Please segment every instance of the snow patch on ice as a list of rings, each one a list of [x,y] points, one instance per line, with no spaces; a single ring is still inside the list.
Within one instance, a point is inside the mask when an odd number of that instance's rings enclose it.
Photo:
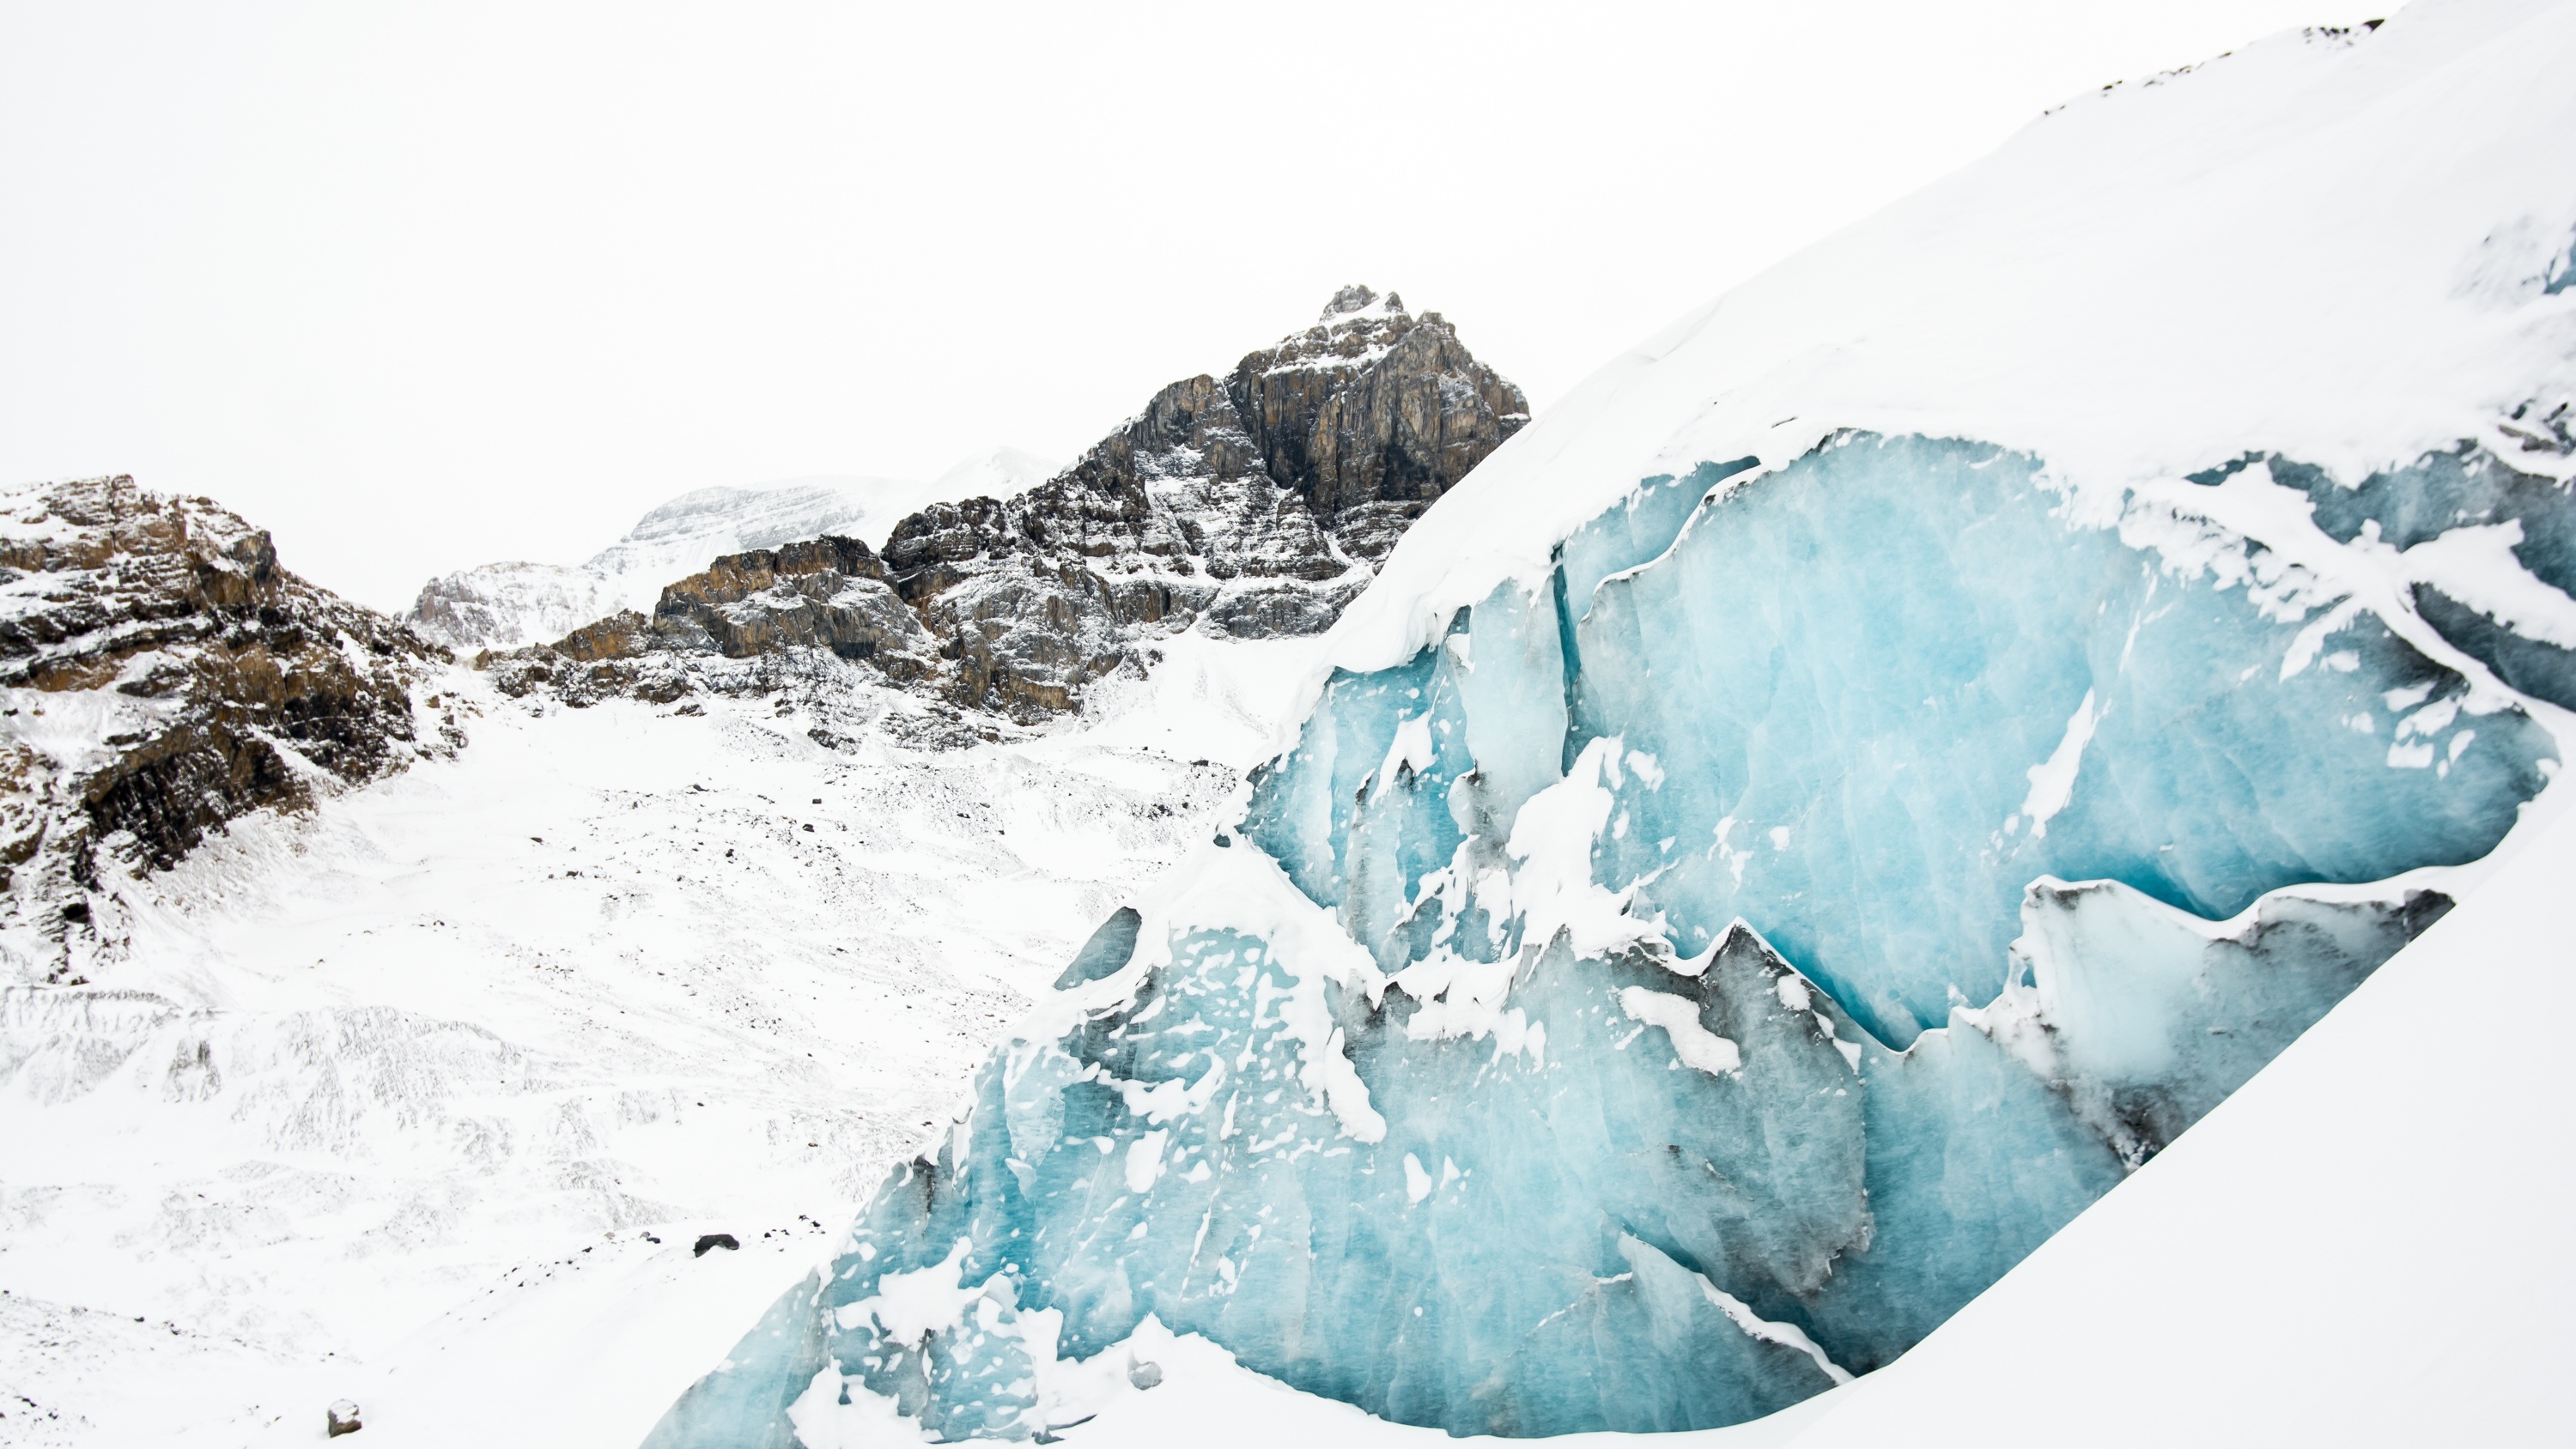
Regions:
[[[1741,1054],[1735,1043],[1710,1031],[1701,1023],[1699,1003],[1687,997],[1632,986],[1621,989],[1617,998],[1627,1018],[1658,1028],[1667,1034],[1677,1059],[1686,1066],[1713,1076],[1733,1075],[1741,1069]]]
[[[2096,709],[2096,693],[2089,688],[2075,712],[2069,718],[2062,739],[2046,761],[2027,770],[2031,788],[2021,807],[2021,815],[2027,819],[2034,837],[2045,836],[2047,822],[2067,806],[2071,799],[2084,752],[2101,718]]]

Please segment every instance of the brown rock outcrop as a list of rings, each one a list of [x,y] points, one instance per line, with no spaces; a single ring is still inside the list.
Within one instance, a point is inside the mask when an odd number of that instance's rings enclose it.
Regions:
[[[696,691],[753,692],[774,688],[774,672],[693,668],[692,663],[750,660],[810,651],[872,666],[901,684],[930,679],[942,671],[936,641],[886,581],[882,563],[863,542],[827,537],[718,558],[707,570],[666,586],[652,616],[627,610],[575,631],[554,644],[477,657],[504,692],[519,696],[543,685],[577,706],[619,694],[665,703]]]

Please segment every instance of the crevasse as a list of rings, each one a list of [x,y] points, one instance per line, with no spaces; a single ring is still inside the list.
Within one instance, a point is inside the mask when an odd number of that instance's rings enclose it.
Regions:
[[[1112,920],[1025,1035],[987,1065],[951,1134],[884,1184],[831,1269],[794,1291],[659,1426],[653,1446],[826,1443],[875,1395],[941,1439],[1034,1437],[1083,1413],[1071,1368],[1116,1349],[1148,1315],[1221,1344],[1248,1367],[1405,1423],[1514,1435],[1706,1427],[1757,1417],[1894,1358],[2242,1082],[2449,904],[2406,873],[2482,857],[2557,767],[2493,640],[2384,615],[2342,583],[2196,512],[2191,485],[2098,498],[2055,484],[2037,459],[1973,441],[1845,434],[1768,473],[1748,459],[1652,480],[1562,545],[1542,586],[1504,585],[1403,666],[1332,679],[1293,748],[1260,773],[1238,835],[1160,906]],[[2520,519],[2532,586],[2555,594],[2566,503],[2436,458],[2349,490],[2267,459],[2262,488],[2308,488],[2313,524],[2345,547]],[[2510,639],[2547,644],[2516,610],[2463,608]],[[2258,486],[2243,464],[2202,477],[2211,495]]]

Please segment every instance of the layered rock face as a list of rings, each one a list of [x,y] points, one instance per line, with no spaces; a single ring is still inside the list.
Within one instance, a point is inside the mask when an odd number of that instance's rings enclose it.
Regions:
[[[408,628],[311,585],[280,566],[269,535],[205,500],[157,497],[116,476],[0,494],[0,850],[0,956],[13,976],[60,975],[105,925],[119,872],[169,867],[225,822],[257,807],[302,803],[321,785],[378,778],[428,751],[453,751],[463,734],[433,694],[416,707],[412,689],[443,654]]]
[[[1207,374],[1176,382],[1056,477],[1015,496],[933,504],[896,524],[881,556],[844,537],[733,555],[665,590],[652,615],[605,620],[554,645],[496,659],[505,689],[551,684],[576,704],[610,691],[672,699],[694,687],[761,687],[763,673],[711,662],[823,650],[960,705],[1028,721],[1078,707],[1085,683],[1139,662],[1148,641],[1191,626],[1242,637],[1296,636],[1328,628],[1415,517],[1527,421],[1524,395],[1470,354],[1439,314],[1410,315],[1397,297],[1354,286],[1337,293],[1312,328],[1245,357],[1224,380]]]

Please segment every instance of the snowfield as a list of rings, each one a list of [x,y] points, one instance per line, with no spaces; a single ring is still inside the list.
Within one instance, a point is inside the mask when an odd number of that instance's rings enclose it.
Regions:
[[[255,815],[146,888],[131,958],[89,991],[8,992],[0,1021],[0,1441],[12,1444],[298,1443],[320,1438],[323,1405],[353,1398],[367,1411],[366,1443],[632,1444],[770,1299],[814,1264],[885,1170],[945,1124],[970,1070],[1110,911],[1208,836],[1270,744],[1314,640],[1246,644],[1181,636],[1150,681],[1118,681],[1091,715],[1057,732],[947,753],[907,750],[864,728],[847,753],[809,740],[812,707],[708,698],[697,715],[617,700],[583,711],[502,699],[463,670],[450,683],[472,706],[467,750],[297,816]],[[833,719],[918,706],[892,691],[833,705]],[[692,1257],[697,1236],[716,1231],[742,1244]]]

